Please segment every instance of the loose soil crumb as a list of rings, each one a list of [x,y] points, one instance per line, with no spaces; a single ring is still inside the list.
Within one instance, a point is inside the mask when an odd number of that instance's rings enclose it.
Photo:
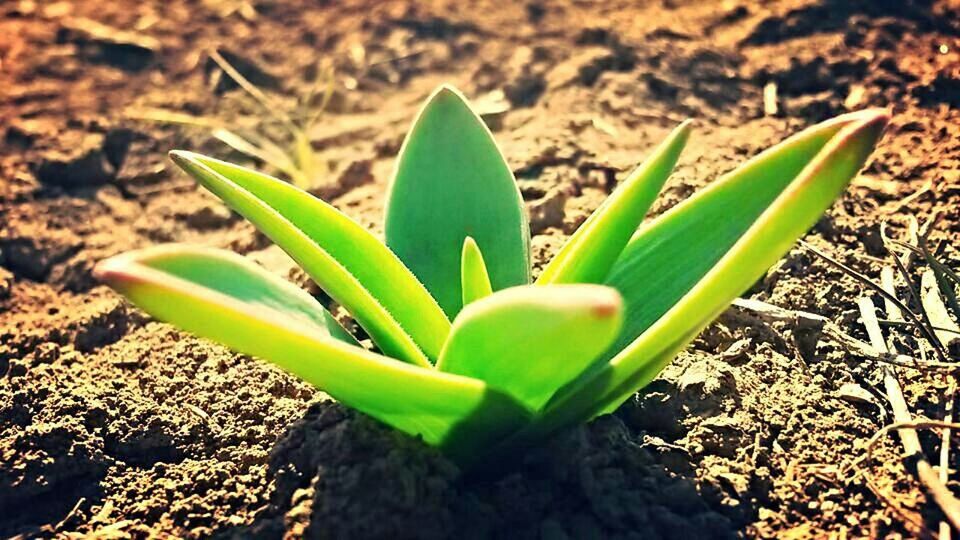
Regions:
[[[729,309],[656,380],[616,413],[558,434],[543,446],[513,457],[497,475],[465,476],[439,453],[339,405],[309,386],[268,365],[154,322],[89,276],[96,260],[133,248],[174,240],[218,246],[244,253],[319,295],[261,234],[175,170],[164,155],[171,148],[189,148],[267,169],[217,142],[205,128],[135,120],[160,108],[280,138],[284,132],[208,60],[213,48],[293,112],[328,63],[336,68],[337,86],[327,110],[309,135],[331,173],[311,188],[379,235],[385,190],[403,135],[424,97],[440,82],[452,82],[480,104],[513,169],[531,217],[535,266],[538,270],[627,173],[682,118],[694,117],[696,132],[652,214],[661,213],[747,158],[804,126],[845,111],[876,106],[893,108],[893,124],[865,171],[806,239],[871,275],[879,275],[881,221],[899,235],[908,216],[944,216],[934,237],[960,247],[960,10],[951,0],[711,2],[475,2],[214,0],[123,3],[15,0],[0,4],[0,300],[0,536],[53,537],[93,534],[105,537],[552,538],[902,537],[918,534],[906,517],[935,528],[939,513],[905,471],[892,438],[878,448],[872,474],[901,509],[894,511],[868,488],[860,467],[867,439],[891,420],[883,408],[877,365],[852,358],[807,329]],[[862,338],[855,302],[862,286],[796,248],[747,294],[753,298],[826,316]],[[900,373],[912,409],[932,417],[942,414],[946,383],[937,376]],[[764,87],[773,101],[776,114],[765,116]],[[934,436],[923,434],[928,456],[938,449]]]

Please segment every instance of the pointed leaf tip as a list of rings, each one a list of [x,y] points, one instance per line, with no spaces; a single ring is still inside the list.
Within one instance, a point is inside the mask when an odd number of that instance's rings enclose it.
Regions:
[[[875,141],[879,139],[891,119],[891,112],[886,109],[869,109],[861,111],[862,121],[861,132],[868,133]]]
[[[481,247],[492,287],[496,290],[528,283],[530,273],[529,230],[521,197],[514,178],[491,133],[460,92],[452,87],[444,85],[435,90],[417,116],[398,155],[396,168],[389,189],[385,219],[385,235],[387,244],[414,273],[432,294],[449,318],[454,318],[462,307],[461,257],[464,239],[471,235]]]
[[[614,356],[600,368],[562,391],[548,404],[538,421],[512,439],[508,445],[538,438],[560,426],[585,420],[604,411],[608,412],[656,376],[666,364],[738,295],[743,293],[813,225],[863,166],[889,119],[889,111],[873,109],[846,114],[812,126],[756,156],[643,227],[625,248],[606,282],[622,292],[626,305],[624,331],[607,355]]]
[[[96,263],[91,271],[91,274],[94,279],[100,282],[108,283],[120,277],[121,275],[119,264],[117,260],[118,257],[113,257],[99,261]]]
[[[174,163],[182,168],[184,168],[186,164],[188,164],[194,154],[192,152],[185,150],[176,149],[168,151],[167,155]]]
[[[692,121],[688,119],[676,127],[652,152],[646,159],[629,174],[603,203],[579,228],[538,277],[537,284],[563,283],[599,283],[605,279],[673,170],[680,155],[688,140],[692,127]]]
[[[432,97],[449,98],[457,98],[462,102],[467,103],[467,100],[461,91],[451,84],[447,83],[443,83],[436,88],[432,93]]]
[[[472,237],[468,236],[464,242],[461,258],[461,277],[463,300],[463,306],[490,295],[492,290],[488,274],[481,250]]]
[[[892,114],[891,110],[887,108],[870,108],[852,112],[836,117],[836,120],[844,120],[849,119],[854,120],[881,121],[885,123],[889,122]]]

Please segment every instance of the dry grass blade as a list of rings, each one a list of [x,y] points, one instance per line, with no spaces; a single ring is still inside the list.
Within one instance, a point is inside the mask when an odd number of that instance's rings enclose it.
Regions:
[[[933,347],[940,361],[947,362],[948,358],[939,341],[929,326],[923,322],[901,301],[895,296],[886,291],[882,286],[850,267],[817,249],[805,242],[799,241],[800,245],[825,261],[843,271],[853,278],[872,289],[891,302],[914,323]]]
[[[731,303],[737,307],[751,312],[764,321],[782,321],[802,326],[820,327],[823,335],[842,347],[849,353],[857,357],[901,367],[924,371],[960,372],[960,363],[928,361],[922,361],[907,355],[886,353],[877,350],[870,344],[862,341],[846,333],[835,323],[820,315],[803,311],[791,310],[760,301],[739,298]]]
[[[307,182],[307,178],[290,157],[272,143],[264,139],[254,143],[250,136],[244,137],[230,130],[219,128],[212,131],[214,137],[235,150],[266,163],[289,176],[295,185],[302,186]]]
[[[917,292],[917,288],[910,275],[909,270],[913,266],[914,260],[914,255],[909,250],[905,261],[901,258],[891,246],[900,246],[901,242],[889,237],[886,232],[886,223],[881,223],[880,228],[880,234],[884,247],[892,256],[897,271],[907,287],[910,295],[910,299],[919,305],[919,297]],[[910,222],[908,229],[908,236],[915,239],[917,236],[917,223],[914,217]]]
[[[301,102],[306,105],[310,104],[316,94],[316,86],[324,86],[321,102],[314,112],[306,115],[306,120],[299,124],[278,104],[246,78],[225,59],[217,50],[210,51],[210,56],[224,72],[257,101],[269,114],[282,123],[289,133],[292,140],[291,152],[280,151],[283,156],[282,160],[267,161],[288,175],[295,185],[305,189],[310,187],[321,174],[329,171],[326,166],[319,164],[309,133],[312,127],[319,119],[326,109],[334,93],[336,81],[332,67],[325,67],[322,75],[318,76],[318,82]],[[260,149],[271,151],[267,144],[259,144]],[[290,163],[283,167],[276,164],[277,161]]]
[[[931,266],[936,268],[944,273],[944,276],[960,285],[960,275],[938,260],[931,255],[932,259],[928,261]],[[891,239],[890,242],[914,254],[922,256],[924,255],[924,250],[917,246],[901,241]]]
[[[209,56],[225,74],[256,101],[259,106],[284,126],[292,141],[289,152],[268,138],[246,130],[242,133],[235,129],[230,129],[222,121],[164,109],[146,108],[129,111],[126,116],[133,119],[209,128],[212,136],[237,151],[267,164],[286,175],[293,184],[305,189],[311,187],[314,181],[323,173],[330,171],[319,163],[307,131],[315,124],[326,109],[334,93],[336,81],[332,67],[325,67],[314,87],[300,103],[309,107],[318,92],[318,88],[322,87],[321,103],[314,111],[296,115],[307,118],[302,125],[297,123],[283,107],[245,77],[216,50],[209,51]]]
[[[920,244],[920,239],[928,237],[932,230],[932,227],[938,218],[935,218],[926,222],[921,226],[915,217],[911,217],[910,228],[909,230],[908,241],[915,246]],[[916,260],[917,254],[908,254],[907,267],[911,269]]]
[[[925,327],[931,331],[924,333],[934,336],[933,341],[927,336],[928,340],[936,351],[946,352],[941,341],[927,312],[923,307],[921,295],[922,284],[913,280],[909,271],[915,261],[914,253],[908,252],[905,263],[895,251],[890,246],[902,244],[888,237],[886,233],[886,223],[880,227],[881,237],[885,247],[891,255],[898,271],[907,287],[910,298],[916,305],[921,306],[920,317]],[[908,233],[912,240],[919,242],[918,238],[925,238],[929,233],[929,221],[919,233],[917,222],[914,217],[910,222]],[[921,355],[925,354],[921,347]]]
[[[305,100],[305,104],[308,105],[312,102],[315,95],[317,86],[323,86],[323,94],[320,103],[315,110],[303,124],[303,132],[309,132],[312,127],[318,122],[320,117],[326,110],[333,96],[336,82],[335,71],[333,67],[324,68],[324,74],[318,77],[318,83],[311,91]]]
[[[258,87],[247,79],[234,67],[216,50],[211,50],[209,53],[210,58],[238,85],[258,102],[266,112],[284,124],[292,133],[300,130],[289,116],[282,112],[283,108],[268,96]]]
[[[213,50],[209,53],[212,60],[232,79],[245,91],[250,95],[272,116],[283,124],[289,132],[293,140],[293,149],[294,159],[287,158],[293,165],[284,167],[275,166],[290,176],[294,184],[304,188],[308,187],[317,172],[316,161],[312,146],[305,129],[301,128],[283,109],[281,105],[276,103],[259,88],[247,79],[235,68],[217,51]],[[329,80],[326,101],[332,95],[333,81],[332,76]],[[313,124],[323,111],[322,106],[316,114],[316,118],[310,118],[308,126]],[[265,147],[260,146],[260,151]]]
[[[923,454],[916,431],[905,427],[898,430],[906,456],[915,459],[917,474],[927,491],[955,526],[960,505],[946,487],[949,474],[950,427],[942,431],[939,458],[939,472],[933,477],[933,468]],[[938,275],[929,267],[921,276],[919,299],[924,320],[934,332],[942,347],[958,337],[952,330],[938,331],[936,325],[956,327],[937,291],[943,283]],[[897,424],[904,426],[910,425],[912,420],[895,373],[888,367],[883,367],[883,377],[886,390]],[[861,298],[859,302],[864,324],[875,347],[880,347],[885,344],[872,302],[869,298]],[[953,419],[953,409],[956,381],[950,374],[943,374],[948,381],[947,402],[943,423],[950,424]],[[891,297],[896,297],[892,269],[885,266],[881,274],[882,286]],[[887,315],[892,321],[903,321],[903,313],[895,303],[887,299],[886,304]],[[936,261],[927,247],[928,228],[918,239],[925,262]],[[906,283],[910,286],[911,293],[916,297],[908,272],[897,254],[890,250]],[[948,522],[940,521],[938,529],[939,540],[949,540],[952,530]],[[883,240],[887,245],[889,240],[882,229]],[[886,352],[896,352],[891,348]]]
[[[124,116],[131,119],[169,124],[176,124],[200,127],[210,129],[220,128],[222,124],[217,120],[202,116],[198,116],[171,110],[159,108],[148,108],[133,108],[129,109],[125,112]]]
[[[903,395],[901,387],[895,373],[889,366],[883,366],[882,373],[885,391],[892,410],[895,421],[899,423],[910,423],[913,419]],[[876,316],[875,306],[870,298],[862,297],[857,300],[863,322],[874,348],[886,353],[895,352],[888,349]],[[915,456],[922,457],[922,451],[916,431],[904,430],[899,432],[905,455],[911,457]]]
[[[960,314],[954,287],[946,276],[953,271],[940,262],[930,250],[927,234],[919,237],[918,246],[928,267],[921,276],[921,304],[938,337],[944,345],[948,345],[960,339],[960,328],[951,317],[943,298],[945,297],[955,316]],[[951,432],[951,428],[944,428],[941,435],[938,480],[945,486],[949,479],[949,461]],[[957,388],[956,378],[948,373],[944,375],[947,386],[944,422],[949,423],[953,421],[954,407]],[[938,532],[940,540],[948,540],[952,537],[950,524],[945,521],[941,521]],[[941,251],[945,244],[941,242],[936,251]]]
[[[891,294],[895,293],[895,286],[894,273],[892,267],[888,266],[884,266],[881,271],[881,286]],[[889,321],[903,322],[903,318],[902,311],[892,302],[888,298],[884,297],[885,309]]]
[[[922,273],[921,286],[921,305],[931,323],[932,328],[941,328],[945,330],[934,330],[935,334],[943,345],[947,346],[960,339],[960,329],[951,317],[947,307],[941,295],[938,280],[935,272],[932,268],[928,268]]]
[[[902,320],[878,319],[878,322],[883,326],[892,326],[896,327],[913,326],[912,322]],[[934,325],[931,327],[934,331],[952,334],[960,335],[960,330],[952,329]]]
[[[960,316],[960,308],[954,287],[949,281],[948,277],[954,281],[954,283],[960,284],[960,278],[948,267],[937,259],[936,255],[930,251],[927,237],[920,238],[919,246],[925,259],[934,275],[937,285],[956,316]],[[941,242],[938,246],[938,252],[944,248],[945,243]],[[950,320],[949,315],[945,317]]]

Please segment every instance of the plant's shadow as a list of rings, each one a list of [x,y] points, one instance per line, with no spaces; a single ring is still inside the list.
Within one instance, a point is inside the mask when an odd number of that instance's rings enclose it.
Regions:
[[[51,474],[49,481],[56,488],[50,489],[40,485],[14,488],[0,487],[0,538],[33,538],[51,536],[57,532],[55,524],[67,522],[72,519],[78,507],[89,501],[102,501],[104,496],[100,483],[106,471],[106,467],[94,460],[76,459],[66,458],[62,462],[72,461],[66,466],[60,467]]]
[[[286,534],[326,538],[445,538],[449,537],[580,538],[635,537],[640,538],[734,538],[753,511],[744,504],[733,510],[721,504],[722,495],[711,485],[699,482],[691,456],[684,450],[647,433],[635,433],[616,415],[602,417],[584,426],[564,430],[538,447],[507,457],[497,474],[462,474],[459,468],[435,450],[331,401],[314,404],[278,441],[271,454],[268,477],[273,486],[271,501],[250,525],[221,532],[221,537],[281,537]],[[683,431],[683,427],[663,425],[668,430]]]

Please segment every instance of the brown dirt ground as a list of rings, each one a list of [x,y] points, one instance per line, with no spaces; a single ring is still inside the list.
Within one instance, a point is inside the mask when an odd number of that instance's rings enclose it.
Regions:
[[[934,238],[960,243],[960,6],[950,1],[782,1],[538,2],[312,2],[305,0],[176,0],[128,2],[8,0],[0,9],[0,536],[71,537],[93,532],[103,537],[394,537],[645,538],[914,536],[908,517],[935,528],[939,515],[902,467],[892,438],[880,448],[873,474],[903,509],[897,514],[867,487],[860,464],[867,438],[890,420],[881,406],[844,399],[838,390],[848,382],[876,391],[878,365],[859,360],[786,324],[770,324],[731,308],[651,385],[615,414],[566,432],[522,457],[500,477],[464,479],[444,457],[330,401],[323,394],[261,361],[238,355],[149,319],[89,277],[95,261],[127,249],[169,241],[189,241],[235,249],[307,286],[302,275],[248,225],[171,167],[164,153],[174,147],[190,148],[250,163],[200,129],[130,120],[130,112],[156,106],[274,130],[248,98],[217,75],[205,52],[220,46],[261,86],[288,101],[304,93],[322,60],[337,65],[338,91],[312,139],[333,173],[317,190],[353,217],[379,232],[385,183],[406,127],[431,87],[451,81],[472,98],[502,89],[511,109],[488,118],[516,174],[533,219],[535,258],[541,264],[630,168],[680,119],[694,117],[696,133],[654,213],[661,212],[747,157],[802,127],[853,107],[892,106],[893,124],[864,173],[806,239],[874,276],[879,272],[879,222],[890,221],[898,234],[907,215],[945,214]],[[862,286],[797,249],[749,292],[751,297],[828,316],[861,338],[855,303]],[[938,376],[902,372],[912,410],[941,417],[945,384]],[[770,81],[778,85],[779,112],[765,116],[762,89]],[[933,435],[923,439],[931,456],[937,449]]]

